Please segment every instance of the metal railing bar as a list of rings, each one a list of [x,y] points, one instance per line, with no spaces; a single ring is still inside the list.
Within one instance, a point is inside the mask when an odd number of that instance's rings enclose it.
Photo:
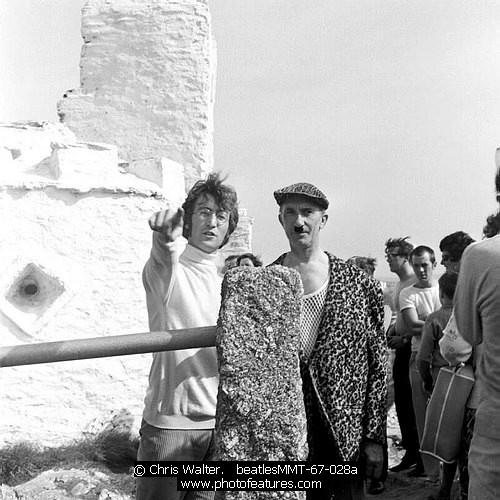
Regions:
[[[202,327],[159,332],[153,332],[69,340],[0,347],[0,367],[6,367],[96,358],[107,357],[184,349],[215,346],[215,342],[217,327],[213,326]]]

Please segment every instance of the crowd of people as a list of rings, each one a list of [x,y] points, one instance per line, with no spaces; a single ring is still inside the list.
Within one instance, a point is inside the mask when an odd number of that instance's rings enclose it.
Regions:
[[[319,464],[353,460],[363,464],[363,474],[332,482],[327,489],[306,491],[308,500],[355,500],[365,498],[367,477],[369,494],[382,493],[388,473],[387,433],[388,381],[392,378],[396,409],[405,455],[390,471],[434,479],[438,487],[433,499],[448,500],[458,465],[443,463],[419,451],[428,403],[440,368],[454,363],[472,363],[476,374],[475,388],[467,403],[458,463],[462,499],[485,500],[500,497],[500,425],[496,419],[500,398],[500,344],[497,333],[500,323],[500,236],[495,232],[500,216],[489,216],[484,233],[490,239],[477,243],[462,230],[444,237],[440,242],[441,263],[447,271],[436,281],[437,259],[433,249],[424,245],[413,246],[407,237],[388,238],[384,247],[389,270],[399,277],[392,295],[383,292],[381,283],[373,277],[376,259],[356,256],[345,261],[322,249],[321,233],[328,220],[329,200],[317,187],[303,181],[274,191],[280,221],[290,248],[268,265],[281,265],[297,270],[303,285],[300,332],[300,365],[307,422],[308,460]],[[218,253],[238,224],[237,194],[215,173],[193,185],[181,209],[156,212],[149,221],[153,234],[152,252],[143,273],[151,331],[215,325],[220,304],[220,287],[223,273],[217,268]],[[209,461],[214,459],[214,431],[218,375],[215,347],[154,353],[145,401],[138,460],[164,460]],[[214,498],[214,491],[177,491],[175,477],[137,478],[137,500],[206,500]],[[251,253],[227,256],[222,272],[229,272],[235,266],[261,267],[262,260]],[[384,303],[390,305],[393,317],[384,322]],[[181,235],[188,241],[186,247],[180,246]],[[500,193],[500,170],[495,185]]]

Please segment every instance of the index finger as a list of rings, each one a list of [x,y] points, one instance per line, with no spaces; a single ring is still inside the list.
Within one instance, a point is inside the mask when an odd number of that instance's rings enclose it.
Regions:
[[[183,225],[184,211],[180,206],[177,211],[172,218],[171,223],[171,224],[173,228],[178,227]]]

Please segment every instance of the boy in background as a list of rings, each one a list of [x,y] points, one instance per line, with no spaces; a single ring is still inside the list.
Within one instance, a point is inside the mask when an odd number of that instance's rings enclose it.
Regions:
[[[440,351],[439,342],[443,335],[443,332],[451,316],[453,307],[453,299],[458,278],[458,273],[449,271],[441,276],[438,281],[439,287],[439,297],[442,305],[440,309],[432,313],[427,317],[423,328],[420,348],[417,357],[417,362],[418,370],[423,381],[426,392],[431,393],[440,368],[448,365],[448,362],[442,356]]]
[[[440,369],[441,367],[448,366],[448,363],[441,354],[440,349],[439,342],[443,336],[444,330],[452,314],[453,306],[453,299],[458,279],[458,273],[450,271],[446,271],[438,280],[439,288],[439,296],[442,306],[439,310],[432,313],[426,318],[422,333],[420,348],[417,357],[417,366],[424,385],[424,390],[431,394]],[[428,497],[437,500],[444,499],[449,499],[457,467],[457,463],[455,462],[450,464],[442,463],[442,475],[438,492],[436,496]]]

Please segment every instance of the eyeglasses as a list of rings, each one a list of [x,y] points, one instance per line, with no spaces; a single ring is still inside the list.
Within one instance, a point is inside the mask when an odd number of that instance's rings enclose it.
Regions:
[[[404,256],[404,254],[396,253],[391,253],[387,252],[386,251],[385,256],[386,259],[393,258],[400,256]]]
[[[203,221],[211,220],[214,215],[216,215],[217,225],[222,225],[229,221],[229,216],[228,212],[224,211],[219,211],[215,212],[215,211],[208,208],[202,208],[197,211],[192,213],[196,215]]]
[[[442,255],[442,261],[457,262],[458,260],[451,257],[450,255],[443,252]]]

